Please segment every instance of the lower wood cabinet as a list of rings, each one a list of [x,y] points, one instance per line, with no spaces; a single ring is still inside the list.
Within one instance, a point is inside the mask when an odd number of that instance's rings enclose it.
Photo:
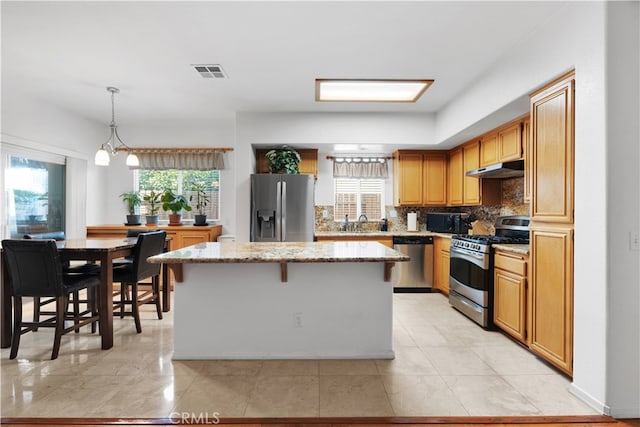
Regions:
[[[179,249],[199,243],[208,242],[215,242],[222,231],[222,225],[204,226],[193,226],[189,225],[177,226],[160,225],[154,226],[135,226],[113,225],[101,225],[99,226],[87,226],[87,238],[107,238],[122,237],[126,235],[127,231],[131,229],[140,230],[163,230],[167,232],[167,236],[171,239],[170,244],[171,250]]]
[[[526,343],[527,335],[527,264],[528,256],[504,251],[496,250],[494,256],[494,324],[521,342]]]
[[[316,241],[320,242],[343,241],[375,241],[380,243],[391,248],[393,247],[393,240],[392,236],[387,237],[362,235],[357,236],[353,235],[349,235],[339,236],[331,235],[333,236],[316,236]]]
[[[450,238],[442,237],[434,237],[434,288],[448,295],[449,293],[450,260]]]
[[[528,303],[530,327],[529,347],[533,351],[566,373],[572,376],[573,343],[573,226],[550,225],[532,222],[530,243],[531,249],[531,283]]]

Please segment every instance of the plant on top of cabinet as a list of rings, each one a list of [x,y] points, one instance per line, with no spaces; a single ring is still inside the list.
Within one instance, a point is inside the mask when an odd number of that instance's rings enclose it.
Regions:
[[[195,215],[195,221],[194,225],[200,226],[207,225],[207,216],[203,209],[209,204],[209,199],[208,195],[206,191],[206,184],[204,182],[200,182],[196,183],[191,183],[191,191],[195,192],[196,202],[195,206],[199,213]],[[189,198],[189,202],[193,201],[193,194]]]
[[[142,200],[138,192],[134,191],[130,191],[121,194],[120,196],[127,207],[127,225],[140,225],[140,215],[135,213],[136,208],[141,204]]]
[[[158,212],[160,208],[161,199],[162,193],[156,192],[153,190],[147,194],[143,196],[143,200],[148,203],[149,207],[148,215],[147,213],[146,218],[146,224],[158,224]]]
[[[187,199],[182,195],[178,195],[174,193],[172,189],[168,189],[161,195],[162,209],[165,211],[170,211],[169,218],[169,225],[181,225],[181,214],[182,210],[191,211],[192,209]]]
[[[298,165],[301,160],[300,154],[293,148],[287,146],[283,146],[279,149],[270,149],[265,155],[269,162],[269,171],[272,173],[299,174],[299,170]]]

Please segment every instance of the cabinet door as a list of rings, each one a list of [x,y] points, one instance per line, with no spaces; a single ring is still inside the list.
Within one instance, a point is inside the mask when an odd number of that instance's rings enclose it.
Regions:
[[[448,181],[448,196],[447,198],[449,206],[460,206],[463,202],[463,178],[464,174],[463,169],[463,155],[462,148],[453,149],[449,154]]]
[[[399,153],[398,158],[396,175],[398,182],[396,183],[398,191],[397,198],[397,206],[417,206],[422,205],[423,187],[423,156],[419,153]]]
[[[494,323],[503,330],[515,338],[524,343],[526,338],[526,278],[521,276],[498,268],[494,268]]]
[[[423,161],[424,184],[423,205],[429,205],[442,206],[446,205],[447,199],[447,182],[446,177],[447,173],[446,154],[433,153],[431,154],[424,154]]]
[[[532,155],[530,160],[532,169],[531,220],[561,223],[573,223],[574,149],[574,85],[573,74],[571,76],[531,96],[531,116],[532,138],[530,151]]]
[[[481,180],[474,177],[467,177],[465,172],[479,168],[480,150],[480,145],[478,141],[474,142],[475,143],[468,144],[463,147],[463,177],[464,175],[463,184],[463,205],[478,205],[481,203],[480,190]]]
[[[436,237],[434,240],[434,287],[447,295],[449,292],[450,258],[450,239],[440,237]]]
[[[498,162],[498,134],[493,133],[482,137],[480,148],[480,166],[482,167],[494,164]]]
[[[505,161],[521,159],[522,155],[521,123],[517,123],[499,131],[498,136],[498,158],[500,162]]]
[[[524,163],[524,197],[523,195],[524,202],[530,202],[531,198],[531,165],[530,158],[531,160],[530,145],[530,123],[528,119],[523,122],[522,127],[522,140]]]
[[[198,231],[200,230],[189,230],[182,232],[177,232],[177,239],[180,246],[175,249],[182,248],[200,243],[209,242],[209,230]]]
[[[564,227],[535,224],[531,226],[531,297],[530,306],[531,312],[530,349],[550,362],[569,375],[572,374],[573,340],[573,231],[571,226]]]

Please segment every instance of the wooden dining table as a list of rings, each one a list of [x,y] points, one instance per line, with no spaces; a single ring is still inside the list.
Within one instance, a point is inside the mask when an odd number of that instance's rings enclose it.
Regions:
[[[61,259],[70,261],[81,260],[99,262],[101,266],[111,266],[114,259],[125,257],[131,255],[136,244],[137,238],[85,239],[70,239],[57,242],[58,249]],[[100,277],[101,281],[99,306],[100,318],[100,331],[102,343],[101,349],[110,349],[113,345],[113,279],[112,268],[101,268]],[[0,277],[0,294],[2,298],[0,305],[0,347],[5,348],[10,347],[12,331],[12,307],[11,288],[8,275],[4,263],[4,257],[0,257],[0,262],[2,266],[2,273]],[[168,286],[163,286],[163,293],[162,298],[163,302],[168,301],[170,291]],[[167,283],[167,268],[163,265],[162,270],[163,283]]]

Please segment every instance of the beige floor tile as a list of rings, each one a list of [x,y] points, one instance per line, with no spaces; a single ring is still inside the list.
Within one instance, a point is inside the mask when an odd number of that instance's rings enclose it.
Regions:
[[[384,375],[382,379],[390,401],[396,416],[467,416],[468,413],[441,377],[435,376],[396,375],[390,376]]]
[[[412,339],[418,347],[450,346],[462,345],[462,343],[454,336],[441,331],[436,325],[430,324],[408,324],[406,328]]]
[[[392,360],[376,360],[376,364],[379,374],[384,375],[437,375],[437,371],[427,356],[418,347],[408,347],[395,350],[396,357]]]
[[[475,353],[488,365],[496,372],[501,375],[523,375],[546,374],[554,374],[554,370],[527,349],[521,347],[515,343],[507,343],[507,345],[476,347],[471,347],[471,350]]]
[[[466,375],[465,376],[443,377],[448,386],[471,416],[512,416],[543,415],[540,411],[520,393],[499,376],[495,375],[474,376]]]
[[[257,360],[204,360],[200,369],[204,374],[211,375],[228,375],[251,376],[258,375],[262,367],[263,361]]]
[[[449,347],[425,347],[421,349],[433,364],[437,373],[443,376],[450,375],[494,375],[497,373],[488,365],[475,353],[470,348],[461,346]]]
[[[320,416],[393,416],[393,410],[386,393],[380,376],[376,375],[358,376],[351,375],[331,376],[320,376]]]
[[[173,412],[183,412],[197,414],[208,412],[210,419],[215,412],[222,417],[240,417],[244,415],[249,399],[255,387],[257,380],[257,376],[223,375],[207,375],[196,378],[192,383],[177,399]]]
[[[289,376],[259,376],[253,392],[250,398],[244,416],[249,417],[319,417],[319,377],[307,375],[291,375]]]
[[[530,401],[545,415],[594,415],[599,413],[581,401],[569,391],[570,384],[570,380],[554,373],[546,375],[505,375],[503,378],[515,389],[523,395]]]
[[[378,371],[374,360],[319,360],[319,375],[377,375]]]
[[[264,376],[278,376],[301,375],[318,375],[318,360],[264,360],[259,375]]]

